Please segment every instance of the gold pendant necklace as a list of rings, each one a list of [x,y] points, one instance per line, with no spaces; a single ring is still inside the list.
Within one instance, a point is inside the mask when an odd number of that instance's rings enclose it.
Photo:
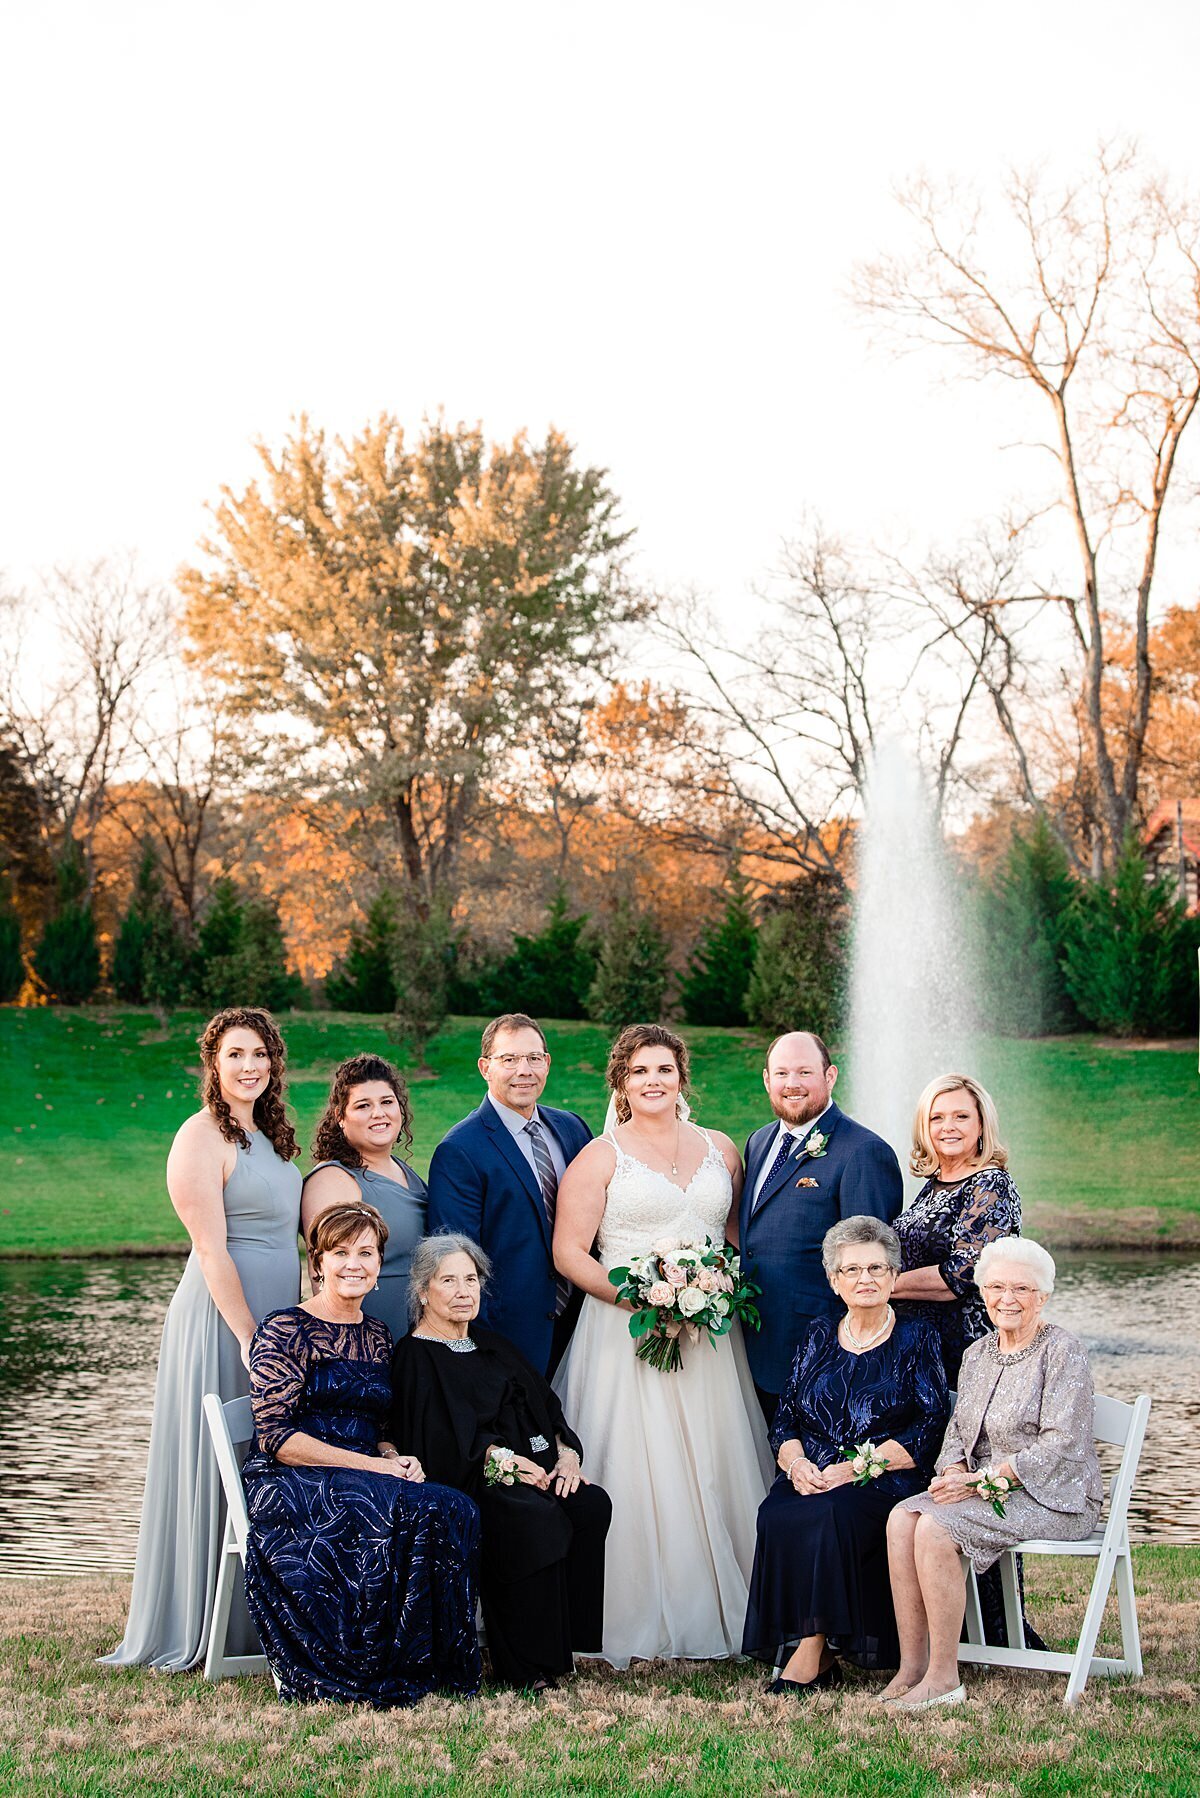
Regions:
[[[670,1172],[673,1177],[678,1175],[678,1156],[680,1137],[680,1121],[677,1114],[676,1119],[675,1146],[674,1152],[670,1159]],[[656,1154],[661,1153],[655,1145],[651,1144],[631,1122],[628,1126],[633,1134],[637,1135],[639,1139],[647,1142],[647,1146],[652,1148]]]

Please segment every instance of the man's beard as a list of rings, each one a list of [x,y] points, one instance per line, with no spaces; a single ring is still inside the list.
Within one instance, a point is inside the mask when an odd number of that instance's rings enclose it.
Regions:
[[[829,1102],[828,1096],[817,1094],[805,1101],[787,1101],[788,1105],[802,1104],[802,1108],[796,1116],[788,1116],[781,1108],[781,1104],[772,1098],[772,1108],[778,1120],[793,1128],[798,1128],[816,1119],[826,1108]]]

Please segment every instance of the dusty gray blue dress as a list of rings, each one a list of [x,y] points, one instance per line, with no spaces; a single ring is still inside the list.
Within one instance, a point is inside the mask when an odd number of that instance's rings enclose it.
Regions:
[[[130,1609],[124,1640],[103,1662],[108,1665],[147,1664],[166,1671],[183,1671],[202,1661],[207,1650],[225,1513],[218,1472],[201,1411],[204,1394],[217,1391],[225,1402],[249,1393],[249,1379],[236,1342],[210,1295],[194,1248],[166,1314],[157,1375],[145,1489]],[[277,1156],[268,1138],[259,1130],[241,1150],[223,1192],[228,1244],[251,1315],[258,1321],[274,1310],[296,1304],[299,1296],[298,1230],[301,1177],[297,1167]],[[257,1652],[257,1640],[239,1591],[230,1623],[229,1653]]]
[[[377,1287],[360,1301],[364,1314],[378,1318],[387,1325],[394,1342],[406,1334],[410,1326],[408,1310],[408,1284],[412,1251],[426,1233],[427,1185],[412,1167],[393,1156],[393,1164],[402,1169],[406,1185],[366,1167],[353,1167],[342,1161],[323,1162],[311,1170],[306,1180],[325,1167],[335,1166],[354,1179],[362,1199],[381,1213],[389,1232]]]

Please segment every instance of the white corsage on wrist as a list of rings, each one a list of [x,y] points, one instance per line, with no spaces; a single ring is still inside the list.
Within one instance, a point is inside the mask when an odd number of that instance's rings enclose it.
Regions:
[[[990,1503],[993,1510],[1000,1518],[1005,1516],[1005,1500],[1020,1483],[1015,1480],[1000,1474],[990,1467],[979,1470],[975,1480],[976,1488],[979,1495]]]
[[[511,1486],[519,1481],[519,1473],[515,1452],[502,1445],[494,1444],[489,1448],[485,1461],[484,1476],[486,1486]]]
[[[889,1463],[877,1447],[869,1442],[863,1442],[843,1449],[843,1458],[850,1461],[853,1471],[853,1484],[867,1486],[888,1471]]]

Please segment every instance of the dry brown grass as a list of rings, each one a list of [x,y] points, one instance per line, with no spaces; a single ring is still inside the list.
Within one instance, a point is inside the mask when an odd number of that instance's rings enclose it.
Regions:
[[[384,1713],[330,1706],[280,1707],[266,1678],[207,1686],[201,1677],[99,1669],[92,1659],[120,1635],[127,1597],[126,1582],[0,1582],[0,1790],[27,1798],[149,1794],[338,1794],[619,1792],[713,1794],[955,1794],[1005,1798],[1010,1794],[1193,1795],[1200,1792],[1200,1548],[1139,1550],[1137,1575],[1147,1672],[1142,1682],[1093,1682],[1074,1713],[1063,1712],[1061,1678],[966,1670],[970,1702],[959,1710],[898,1721],[871,1702],[879,1680],[866,1678],[804,1706],[764,1695],[762,1669],[738,1665],[660,1664],[623,1674],[595,1667],[539,1702],[502,1692],[469,1704],[432,1698],[410,1711]],[[1047,1637],[1064,1641],[1080,1615],[1086,1570],[1061,1560],[1029,1567],[1030,1607]]]

